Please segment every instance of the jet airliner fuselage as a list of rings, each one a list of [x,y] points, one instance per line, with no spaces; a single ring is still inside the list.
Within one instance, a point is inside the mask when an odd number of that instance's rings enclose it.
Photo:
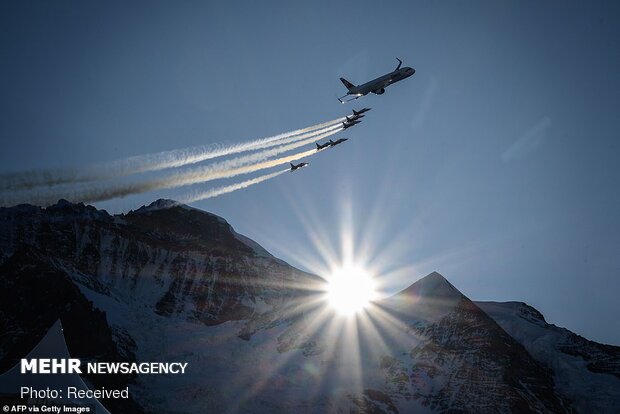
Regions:
[[[343,78],[339,78],[348,90],[348,93],[342,97],[338,98],[341,103],[347,102],[358,98],[372,92],[378,95],[383,94],[387,86],[411,76],[415,73],[415,69],[408,67],[401,68],[402,61],[398,59],[399,63],[396,69],[389,73],[374,79],[361,85],[357,86]],[[353,96],[353,98],[345,101],[341,99],[349,96]]]

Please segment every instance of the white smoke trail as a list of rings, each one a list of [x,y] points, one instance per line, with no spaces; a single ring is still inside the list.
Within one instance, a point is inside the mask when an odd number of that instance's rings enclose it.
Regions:
[[[183,172],[170,176],[165,179],[174,183],[174,187],[202,182],[208,178],[211,180],[232,177],[228,174],[237,170],[241,167],[248,165],[252,166],[276,156],[328,137],[340,131],[342,127],[337,128],[306,139],[274,148],[216,163],[192,169],[187,172]],[[317,151],[314,149],[309,152]]]
[[[79,169],[58,169],[34,170],[16,173],[8,173],[0,174],[0,191],[28,190],[41,186],[54,186],[69,183],[76,183],[102,180],[193,164],[215,158],[263,148],[269,148],[281,143],[278,141],[293,142],[299,140],[337,128],[345,117],[269,137],[223,147],[218,147],[213,145],[194,147],[131,157],[120,160],[97,164]]]
[[[226,186],[215,188],[205,191],[196,191],[180,198],[178,202],[185,203],[189,203],[215,197],[254,185],[276,177],[286,172],[290,171],[290,169],[285,169],[273,173],[267,174],[241,182]]]
[[[310,137],[321,136],[319,139],[327,136],[323,134],[330,133],[327,135],[332,135],[330,132],[333,131],[339,132],[342,128],[342,124],[336,124],[329,127],[314,131],[313,132],[295,136],[288,138],[283,138],[265,145],[261,145],[260,149],[265,149],[280,145],[296,142]]]
[[[124,176],[136,173],[140,173],[184,166],[216,158],[259,149],[264,149],[287,143],[299,141],[316,135],[320,135],[333,130],[342,128],[338,119],[326,124],[328,124],[332,126],[317,128],[308,128],[257,140],[216,149],[211,149],[205,150],[205,147],[197,147],[171,151],[150,156],[151,159],[145,159],[146,156],[135,157],[136,159],[135,165],[129,168],[123,166],[118,170],[122,173],[115,172],[115,177]],[[316,126],[322,126],[325,124],[319,124]],[[312,129],[309,133],[305,131]]]
[[[287,163],[317,153],[315,149],[272,160],[267,159],[319,140],[336,133],[341,129],[341,127],[304,140],[248,155],[235,158],[214,164],[196,168],[147,181],[128,183],[123,183],[102,187],[91,186],[78,189],[71,188],[61,189],[54,189],[44,192],[31,191],[16,193],[4,196],[0,192],[0,205],[5,206],[28,202],[32,204],[47,205],[54,203],[59,199],[63,198],[75,201],[90,202],[101,201],[160,189],[177,187],[224,178],[229,178],[237,175],[249,173]]]

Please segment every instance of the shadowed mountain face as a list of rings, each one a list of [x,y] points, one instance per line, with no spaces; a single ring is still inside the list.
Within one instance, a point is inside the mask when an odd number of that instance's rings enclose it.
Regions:
[[[565,329],[547,323],[542,314],[532,307],[520,302],[475,302],[478,306],[494,319],[504,330],[522,344],[535,359],[552,370],[557,391],[566,395],[570,395],[575,409],[579,412],[615,412],[620,405],[620,347],[596,343],[588,340]]]
[[[176,412],[180,413],[219,412],[358,412],[381,413],[438,412],[587,412],[591,408],[601,411],[618,401],[618,348],[597,344],[540,321],[533,309],[520,325],[521,316],[503,313],[504,304],[474,304],[438,273],[432,273],[394,296],[376,303],[359,316],[347,319],[334,314],[322,298],[323,279],[295,269],[270,255],[260,245],[238,234],[222,218],[165,199],[124,215],[112,216],[88,206],[63,202],[45,209],[25,205],[0,209],[0,293],[0,366],[4,371],[29,352],[57,318],[62,319],[69,352],[83,359],[106,361],[188,361],[188,373],[182,376],[112,377],[106,387],[129,385],[133,399],[126,408],[109,407],[114,412]],[[591,401],[562,380],[566,358],[585,362],[572,364],[573,378],[585,373],[607,391]],[[549,346],[539,348],[535,339],[547,334]],[[527,324],[535,324],[542,334],[531,330]]]

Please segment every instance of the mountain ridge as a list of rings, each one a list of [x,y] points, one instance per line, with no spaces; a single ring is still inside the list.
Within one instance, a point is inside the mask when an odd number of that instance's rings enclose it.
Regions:
[[[179,407],[178,395],[183,395],[181,412],[198,413],[206,405],[220,412],[374,412],[378,413],[491,411],[500,412],[584,412],[608,408],[617,401],[615,349],[577,341],[557,342],[543,348],[543,358],[528,326],[513,321],[535,325],[547,337],[556,335],[538,311],[526,309],[517,316],[487,309],[489,305],[472,301],[436,271],[389,298],[382,299],[356,318],[356,329],[327,309],[322,298],[323,279],[298,270],[269,254],[259,244],[236,233],[225,219],[169,200],[158,200],[133,212],[114,216],[90,206],[62,201],[45,209],[25,205],[0,209],[0,265],[7,294],[26,301],[31,290],[52,288],[35,281],[38,273],[56,274],[58,294],[48,296],[49,309],[20,313],[0,303],[0,313],[6,316],[0,330],[0,364],[10,350],[13,359],[28,352],[26,341],[43,334],[41,324],[21,332],[3,326],[27,326],[27,319],[40,314],[52,319],[69,305],[97,313],[104,332],[109,332],[108,352],[135,360],[188,360],[189,374],[174,381],[161,377],[127,379],[138,412],[168,412]],[[570,372],[596,379],[598,388],[604,391],[591,400],[561,381],[567,371],[554,361],[567,357],[592,364],[594,371],[576,364]],[[84,350],[83,357],[97,359],[100,349]],[[89,317],[70,328],[78,332],[87,328]]]

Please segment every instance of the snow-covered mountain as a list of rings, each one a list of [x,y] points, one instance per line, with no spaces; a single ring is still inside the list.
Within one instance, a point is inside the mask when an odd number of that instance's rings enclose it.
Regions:
[[[556,389],[565,396],[570,396],[574,407],[579,412],[620,412],[620,347],[596,343],[588,340],[566,329],[547,323],[542,314],[532,307],[522,302],[475,302],[478,306],[494,319],[504,330],[524,346],[535,359],[552,370]]]
[[[619,348],[590,342],[568,331],[547,324],[539,313],[526,305],[473,303],[438,273],[432,273],[394,296],[376,303],[356,319],[338,317],[324,304],[322,279],[296,269],[269,254],[257,243],[235,232],[223,218],[168,200],[160,200],[127,214],[113,216],[89,206],[62,201],[45,209],[25,205],[0,209],[0,372],[6,371],[31,350],[58,318],[62,320],[69,353],[84,360],[117,361],[188,361],[188,373],[180,376],[97,376],[84,378],[89,385],[114,388],[129,385],[132,397],[130,401],[108,400],[102,402],[113,412],[193,413],[214,412],[357,412],[378,413],[447,412],[611,412],[620,405]]]

